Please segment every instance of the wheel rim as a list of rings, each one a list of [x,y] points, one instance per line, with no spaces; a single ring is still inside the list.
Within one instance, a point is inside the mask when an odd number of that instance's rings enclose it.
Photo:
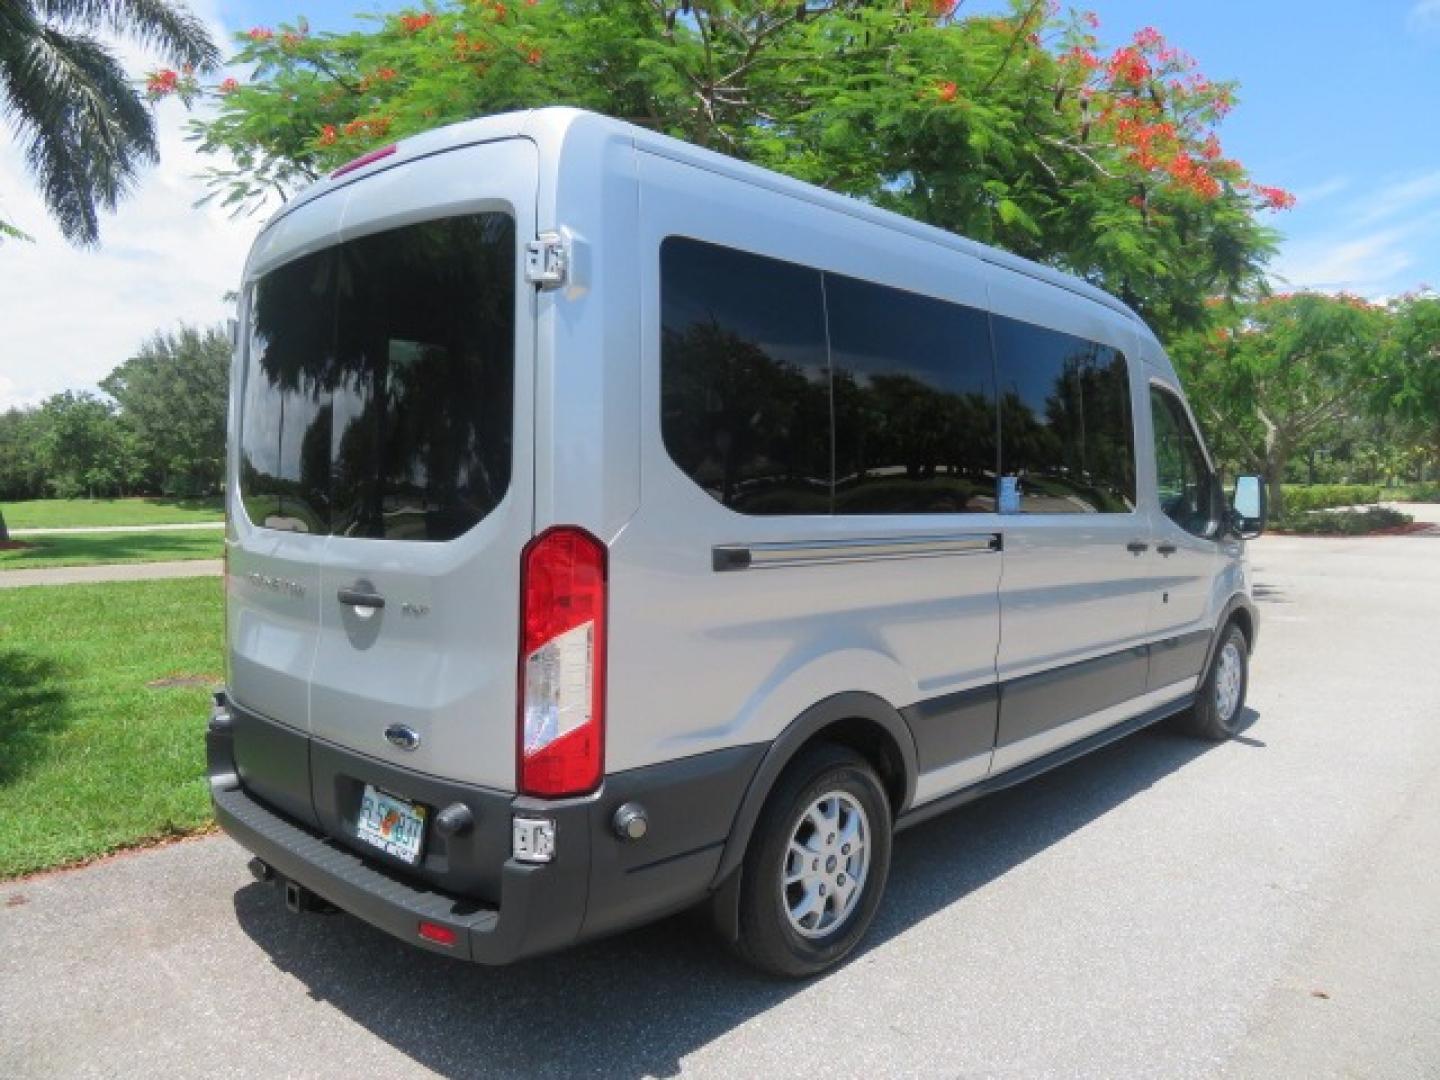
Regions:
[[[819,796],[800,816],[789,839],[782,866],[781,900],[791,926],[801,936],[812,939],[827,936],[844,924],[853,913],[864,890],[870,863],[870,830],[867,816],[861,803],[846,792],[836,791]]]
[[[1232,720],[1238,706],[1243,678],[1243,659],[1238,646],[1232,641],[1223,646],[1218,662],[1215,683],[1215,705],[1217,714],[1222,723],[1228,725]]]

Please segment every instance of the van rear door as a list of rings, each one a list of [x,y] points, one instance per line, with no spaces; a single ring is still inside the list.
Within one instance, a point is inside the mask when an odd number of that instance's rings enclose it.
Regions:
[[[524,284],[524,243],[535,235],[536,149],[528,139],[505,139],[404,160],[404,146],[393,164],[306,202],[267,230],[252,257],[247,303],[249,338],[236,383],[229,616],[232,698],[286,727],[248,726],[244,737],[265,743],[236,748],[243,780],[273,804],[312,821],[334,804],[335,758],[328,745],[455,781],[508,790],[514,786],[519,558],[533,528],[533,291]]]
[[[523,245],[535,235],[536,150],[528,140],[510,139],[434,155],[363,179],[351,187],[341,229],[331,444],[331,529],[319,590],[319,636],[310,696],[311,733],[319,739],[420,772],[508,791],[514,787],[520,553],[533,532],[532,418],[534,294],[524,283]],[[317,806],[330,802],[319,789],[332,779],[315,775]]]

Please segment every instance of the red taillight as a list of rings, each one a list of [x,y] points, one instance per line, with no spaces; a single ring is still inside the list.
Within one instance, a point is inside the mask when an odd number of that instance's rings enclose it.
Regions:
[[[331,173],[331,178],[337,178],[395,153],[397,149],[397,144],[392,144],[369,152],[346,163]]]
[[[599,785],[603,770],[606,595],[606,549],[599,540],[575,526],[553,527],[532,541],[522,553],[517,769],[517,787],[522,794],[546,797],[585,794]]]
[[[456,943],[457,933],[454,929],[438,924],[426,921],[421,921],[418,926],[418,933],[421,938],[441,945],[452,946]]]

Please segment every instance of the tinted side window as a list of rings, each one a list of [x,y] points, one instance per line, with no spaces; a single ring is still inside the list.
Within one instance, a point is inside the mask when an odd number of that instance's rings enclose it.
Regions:
[[[1133,511],[1135,500],[1133,433],[1128,380],[1124,356],[1109,347],[997,315],[992,318],[1000,388],[1002,475],[1017,478],[1021,511],[1048,513]]]
[[[729,508],[749,514],[823,514],[831,512],[831,442],[829,373],[821,277],[817,270],[673,236],[661,245],[661,387],[662,437],[673,460],[700,486]]]
[[[240,431],[240,487],[248,517],[258,525],[292,531],[325,532],[328,527],[330,413],[329,377],[332,360],[333,301],[338,259],[333,250],[300,258],[264,276],[252,292],[251,328]]]
[[[1217,481],[1207,464],[1200,441],[1178,399],[1168,392],[1152,386],[1150,392],[1159,502],[1164,513],[1184,529],[1198,536],[1212,536],[1218,522],[1219,489]]]
[[[992,360],[986,314],[978,310],[838,275],[824,275],[834,376],[837,513],[926,513],[993,512],[995,508],[996,426]]]

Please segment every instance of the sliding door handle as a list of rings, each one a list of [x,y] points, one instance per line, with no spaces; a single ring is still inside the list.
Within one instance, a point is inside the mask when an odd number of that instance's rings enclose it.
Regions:
[[[1134,539],[1129,542],[1126,546],[1128,551],[1138,556],[1148,550],[1149,546],[1148,542],[1142,540]]]
[[[1167,557],[1175,553],[1178,549],[1174,543],[1166,541],[1159,544],[1156,550],[1162,556]]]

